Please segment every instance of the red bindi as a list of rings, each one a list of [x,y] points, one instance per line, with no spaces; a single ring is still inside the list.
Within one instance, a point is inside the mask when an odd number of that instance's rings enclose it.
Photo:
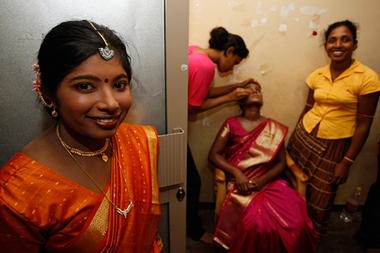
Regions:
[[[108,83],[109,80],[107,78],[103,81],[107,83]]]

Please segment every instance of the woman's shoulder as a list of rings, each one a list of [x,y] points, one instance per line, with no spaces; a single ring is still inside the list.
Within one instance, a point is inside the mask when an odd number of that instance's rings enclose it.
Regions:
[[[380,91],[380,81],[379,76],[374,70],[367,66],[356,60],[353,62],[351,69],[352,82],[358,90],[357,89],[358,94],[363,95]]]
[[[6,187],[11,192],[10,190],[21,191],[25,188],[28,192],[40,193],[45,191],[49,192],[48,190],[52,188],[59,189],[61,186],[67,189],[82,188],[82,187],[72,181],[71,181],[47,167],[43,164],[33,159],[24,153],[18,152],[0,169],[0,187]]]
[[[241,116],[231,116],[227,118],[226,118],[224,122],[224,124],[235,124],[239,122],[239,117]]]
[[[193,53],[196,49],[200,48],[200,46],[196,45],[189,45],[188,48],[188,52],[189,54]]]
[[[354,60],[354,64],[353,64],[355,68],[356,69],[362,72],[375,77],[378,78],[378,74],[370,67],[364,64],[357,60]]]
[[[330,68],[329,66],[331,65],[327,64],[329,65],[320,66],[314,69],[309,75],[309,77],[317,75],[328,74],[330,72]]]
[[[19,170],[33,163],[33,160],[28,156],[23,153],[19,152],[17,152],[8,160],[0,170],[0,185],[1,185],[11,177]]]
[[[47,130],[41,135],[37,137],[31,141],[22,148],[21,152],[32,159],[32,160],[36,160],[42,162],[43,164],[46,159],[52,160],[50,159],[52,159],[61,152],[57,152],[57,144],[58,144],[55,133],[54,128],[50,128]]]
[[[75,210],[72,203],[83,203],[83,196],[86,196],[86,204],[94,206],[98,205],[101,200],[100,195],[72,182],[51,170],[42,164],[19,152],[14,155],[0,170],[0,209],[4,208],[14,217],[18,216],[20,219],[25,220],[25,226],[32,226],[39,227],[42,223],[46,228],[51,227],[59,223],[58,227],[62,227],[70,221],[73,217],[66,210]],[[54,210],[54,215],[57,219],[51,220],[52,210]],[[87,205],[84,209],[90,210]]]
[[[212,68],[214,68],[214,64],[213,62],[206,53],[204,49],[198,46],[194,45],[188,47],[188,64],[193,67]]]

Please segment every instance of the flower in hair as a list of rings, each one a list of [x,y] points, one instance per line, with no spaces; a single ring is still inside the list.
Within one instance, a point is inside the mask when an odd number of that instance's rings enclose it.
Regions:
[[[38,61],[37,62],[33,64],[33,70],[37,73],[39,73],[40,69],[40,67]]]
[[[51,114],[53,117],[57,117],[58,114],[57,113],[55,110],[54,105],[51,101],[47,101],[43,96],[40,90],[42,82],[40,76],[40,67],[37,61],[34,65],[33,63],[33,69],[36,73],[36,78],[33,82],[33,89],[37,94],[39,98],[41,103],[46,107],[49,108],[53,108]]]
[[[41,81],[39,77],[39,75],[38,75],[36,80],[33,81],[33,90],[36,91],[40,89],[41,85]]]
[[[40,67],[38,63],[39,62],[37,62],[33,64],[33,69],[36,73],[36,78],[33,82],[33,90],[35,91],[39,91],[39,90],[41,86],[40,71]]]

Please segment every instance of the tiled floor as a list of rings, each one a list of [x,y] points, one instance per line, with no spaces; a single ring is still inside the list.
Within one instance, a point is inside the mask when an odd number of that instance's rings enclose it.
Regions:
[[[318,249],[318,253],[365,253],[360,247],[358,243],[355,239],[355,234],[360,226],[360,221],[354,221],[350,223],[345,223],[340,220],[338,211],[334,211],[331,216],[328,234],[327,238],[322,240],[320,244]],[[187,248],[186,253],[220,253],[225,252],[214,245],[207,245],[201,242],[196,242],[188,238],[187,241]],[[203,224],[208,231],[212,232],[214,229],[213,210],[201,210],[200,214],[203,220]]]

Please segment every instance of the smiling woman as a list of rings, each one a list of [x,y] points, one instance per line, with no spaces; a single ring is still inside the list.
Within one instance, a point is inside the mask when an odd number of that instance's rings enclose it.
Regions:
[[[159,193],[156,173],[158,144],[156,131],[153,127],[127,124],[124,120],[132,103],[130,88],[132,73],[129,56],[122,40],[110,28],[87,21],[67,21],[56,26],[46,35],[39,50],[38,61],[34,66],[37,76],[33,87],[43,105],[57,124],[32,141],[10,159],[0,171],[0,246],[7,252],[159,252],[155,236],[160,215]]]
[[[322,235],[326,235],[329,217],[336,194],[338,186],[346,182],[350,169],[368,137],[376,110],[380,92],[380,83],[378,75],[371,69],[352,57],[354,51],[357,47],[357,28],[351,21],[347,20],[331,24],[325,32],[325,50],[330,60],[329,64],[314,71],[306,80],[309,90],[309,94],[304,111],[288,143],[288,152],[298,166],[304,170],[310,177],[307,188],[308,212],[312,219],[318,233]]]
[[[81,148],[88,148],[95,149],[102,145],[102,141],[106,138],[114,135],[118,126],[124,119],[131,105],[132,101],[128,75],[119,62],[118,55],[107,61],[106,61],[98,54],[91,56],[73,71],[64,77],[57,89],[56,96],[57,109],[62,125],[62,131],[66,131],[70,133],[67,139],[75,135],[80,135],[82,140],[80,144]],[[99,143],[94,142],[95,138],[101,142]],[[105,82],[106,79],[113,81]],[[89,137],[87,141],[85,137]]]

